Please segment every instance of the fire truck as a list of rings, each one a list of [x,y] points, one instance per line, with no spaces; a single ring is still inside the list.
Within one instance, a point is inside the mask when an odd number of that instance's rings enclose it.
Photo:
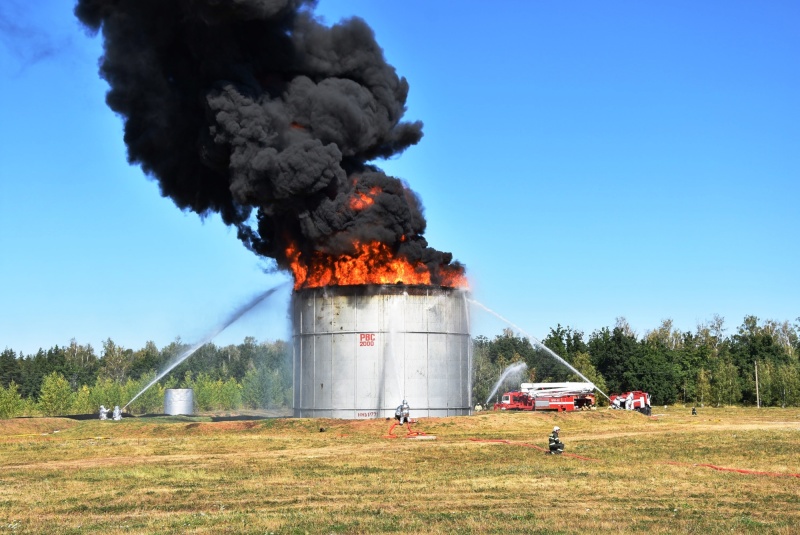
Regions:
[[[651,415],[651,405],[649,393],[641,391],[631,391],[618,394],[611,394],[609,398],[611,402],[611,409],[634,410],[646,415]]]
[[[522,383],[519,391],[506,392],[501,398],[500,402],[494,404],[494,410],[521,410],[525,411],[546,410],[569,411],[594,409],[596,401],[593,392],[595,386],[590,383],[568,382],[560,383]]]

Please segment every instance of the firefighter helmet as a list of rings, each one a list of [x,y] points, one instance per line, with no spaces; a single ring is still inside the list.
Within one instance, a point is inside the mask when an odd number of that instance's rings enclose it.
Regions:
[[[556,425],[553,429],[553,432],[559,432],[560,430],[561,429],[557,426]]]

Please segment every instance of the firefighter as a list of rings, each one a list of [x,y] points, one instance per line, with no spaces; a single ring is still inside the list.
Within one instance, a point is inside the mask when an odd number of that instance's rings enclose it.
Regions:
[[[404,422],[408,428],[408,432],[411,433],[410,422],[409,418],[410,408],[406,400],[404,399],[401,404],[396,408],[395,415],[396,422],[393,423],[389,430],[389,435],[391,435],[393,430],[398,424],[403,425]]]
[[[409,424],[409,416],[410,408],[406,400],[404,399],[401,405],[397,407],[395,414],[396,419],[401,426],[404,423]]]
[[[118,421],[122,419],[122,413],[120,408],[118,405],[114,407],[113,412],[113,420]]]
[[[101,405],[99,411],[99,419],[102,420],[106,420],[107,418],[108,409],[105,408],[104,405]]]
[[[560,428],[557,426],[555,426],[552,433],[549,437],[549,453],[552,455],[559,454],[563,453],[564,449],[564,443],[560,441],[559,434]]]
[[[632,410],[633,408],[633,403],[634,397],[632,392],[629,392],[627,397],[625,401],[625,409],[628,410]]]

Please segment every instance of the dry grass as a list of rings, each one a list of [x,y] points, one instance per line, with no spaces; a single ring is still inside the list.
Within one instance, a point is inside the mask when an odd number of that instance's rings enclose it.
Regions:
[[[139,418],[113,422],[34,419],[0,420],[0,532],[29,533],[352,533],[400,532],[405,533],[715,533],[728,532],[797,533],[800,516],[800,416],[798,409],[701,409],[699,417],[691,417],[687,408],[670,408],[654,419],[622,411],[599,410],[591,413],[483,413],[478,416],[422,420],[415,426],[438,440],[383,439],[390,422],[299,419],[212,422],[207,418]],[[548,456],[540,451],[553,424],[560,425],[569,456]],[[752,472],[732,472],[699,464]]]

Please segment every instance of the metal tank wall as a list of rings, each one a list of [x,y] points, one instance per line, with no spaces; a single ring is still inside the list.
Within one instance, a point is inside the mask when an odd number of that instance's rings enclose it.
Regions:
[[[294,399],[294,417],[325,417],[349,419],[392,417],[396,408],[405,398],[411,406],[411,417],[438,417],[470,414],[471,403],[471,349],[467,300],[463,290],[433,286],[373,285],[303,289],[295,292],[292,299]]]
[[[164,414],[171,415],[194,415],[194,398],[192,389],[166,389],[164,401]]]

